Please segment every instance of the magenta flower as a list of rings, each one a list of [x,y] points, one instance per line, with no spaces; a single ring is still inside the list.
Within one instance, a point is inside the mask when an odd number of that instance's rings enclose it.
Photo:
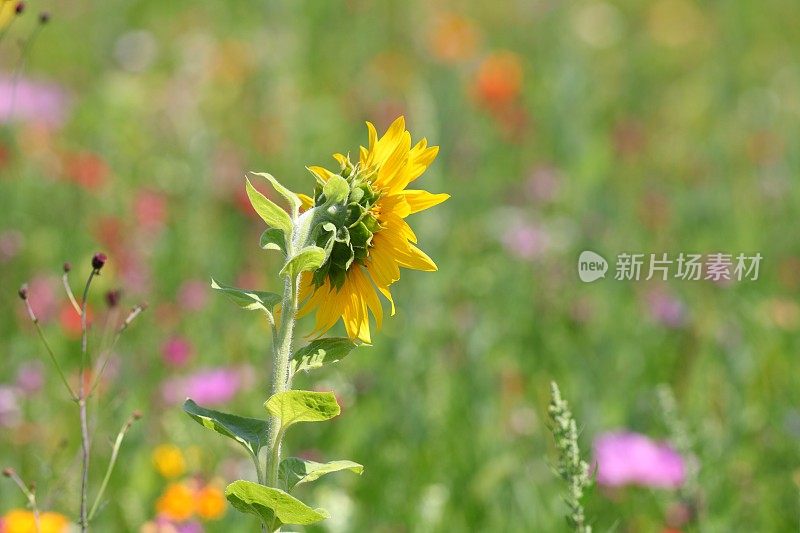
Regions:
[[[536,224],[516,222],[502,236],[503,243],[508,252],[522,259],[529,260],[533,260],[539,258],[545,254],[551,249],[552,241],[551,235],[546,229]]]
[[[67,101],[66,93],[57,85],[35,82],[25,78],[15,78],[4,76],[0,79],[0,123],[23,122],[35,122],[54,127],[60,125],[66,117]]]
[[[686,308],[681,300],[669,293],[661,290],[657,290],[650,292],[647,296],[647,302],[649,313],[653,320],[666,327],[671,328],[680,328],[685,324],[686,318]]]
[[[162,386],[162,396],[166,402],[176,404],[181,402],[187,397],[191,398],[201,405],[210,405],[226,403],[233,398],[242,386],[241,372],[234,369],[216,368],[201,371],[186,377],[167,380]]]
[[[0,263],[7,263],[17,256],[22,248],[24,243],[24,237],[22,233],[16,230],[7,230],[0,232]]]
[[[594,452],[597,469],[597,480],[599,484],[611,487],[630,485],[636,485],[654,488],[676,488],[683,484],[686,470],[684,459],[666,443],[659,443],[641,434],[630,432],[614,432],[601,435],[594,441]]]
[[[30,395],[37,393],[41,389],[44,382],[43,369],[43,364],[37,361],[33,361],[24,364],[18,369],[16,382],[16,386],[24,393]]]
[[[177,367],[184,365],[190,358],[193,352],[192,347],[189,341],[182,337],[174,337],[167,340],[162,346],[162,356],[165,362],[171,366]]]
[[[28,283],[29,300],[32,308],[40,321],[45,322],[49,321],[58,312],[58,306],[59,290],[62,290],[60,281],[54,276],[46,275],[36,275]]]
[[[559,193],[564,179],[560,171],[556,168],[544,165],[534,168],[525,184],[525,191],[530,199],[541,203],[545,203],[553,201]]]
[[[188,280],[180,288],[177,299],[183,308],[190,311],[197,311],[202,309],[206,303],[209,290],[208,286],[208,282],[199,280]]]
[[[156,527],[153,531],[160,533],[203,533],[204,531],[203,525],[196,521],[191,521],[180,523],[174,522],[163,516],[158,516],[155,521],[148,524],[148,526]]]

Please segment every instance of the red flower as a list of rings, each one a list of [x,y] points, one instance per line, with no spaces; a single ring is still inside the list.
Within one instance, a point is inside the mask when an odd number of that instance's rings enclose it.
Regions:
[[[109,167],[101,157],[95,154],[87,152],[81,152],[79,153],[67,155],[64,162],[65,177],[69,180],[87,189],[91,190],[99,188],[105,183],[110,173]]]

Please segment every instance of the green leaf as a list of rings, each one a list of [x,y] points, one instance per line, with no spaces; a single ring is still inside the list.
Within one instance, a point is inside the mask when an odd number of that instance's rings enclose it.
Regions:
[[[295,217],[296,217],[302,204],[302,203],[298,195],[293,192],[282,185],[275,177],[268,173],[261,173],[251,172],[251,174],[266,178],[272,185],[274,189],[286,199],[290,206]]]
[[[253,187],[249,179],[246,177],[246,192],[254,209],[257,213],[269,226],[283,230],[285,234],[290,235],[292,230],[292,221],[289,215],[282,209]]]
[[[294,374],[300,371],[307,371],[318,368],[326,364],[336,363],[345,357],[355,348],[360,345],[351,339],[342,337],[334,337],[332,338],[324,338],[315,340],[306,346],[297,350],[294,354],[291,361],[291,372]]]
[[[271,532],[285,524],[300,525],[309,525],[328,518],[329,514],[324,509],[313,509],[287,493],[279,489],[268,487],[250,481],[238,480],[227,486],[225,493],[226,497],[233,507],[242,512],[257,516]]]
[[[196,421],[202,425],[236,441],[243,445],[253,456],[257,456],[261,448],[269,444],[268,433],[268,423],[264,420],[242,417],[201,407],[191,399],[187,399],[183,405],[183,410]]]
[[[283,252],[286,256],[286,242],[285,235],[282,230],[275,228],[270,228],[263,232],[260,241],[261,248],[267,250],[277,250]]]
[[[350,191],[350,185],[345,179],[337,175],[333,175],[325,183],[323,187],[323,192],[326,198],[326,203],[330,204],[335,203],[339,203],[348,198]]]
[[[304,248],[286,262],[279,275],[288,275],[293,277],[304,271],[317,269],[326,261],[326,254],[324,249],[312,245]]]
[[[298,422],[316,422],[328,420],[340,414],[340,409],[333,392],[317,392],[297,390],[291,390],[275,394],[267,400],[264,405],[270,414],[279,418],[281,425],[281,431]]]
[[[278,294],[262,291],[256,291],[241,289],[218,283],[212,277],[211,284],[212,288],[221,291],[227,295],[241,307],[247,310],[262,310],[270,313],[272,309],[281,302],[282,298]]]
[[[295,486],[300,484],[314,481],[327,474],[345,470],[349,470],[359,475],[363,473],[363,466],[352,461],[346,460],[341,460],[324,463],[320,463],[301,459],[294,457],[289,457],[280,462],[279,478],[286,488],[287,491],[291,491]]]

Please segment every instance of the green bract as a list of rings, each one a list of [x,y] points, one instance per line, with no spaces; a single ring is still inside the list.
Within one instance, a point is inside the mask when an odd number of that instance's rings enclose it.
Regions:
[[[316,287],[320,287],[327,277],[333,287],[340,288],[344,284],[346,272],[354,262],[364,262],[368,256],[374,233],[381,228],[372,210],[381,194],[372,187],[373,174],[361,172],[358,167],[350,164],[344,166],[341,175],[334,175],[322,183],[317,183],[314,196],[315,209],[323,208],[325,213],[314,227],[311,235],[316,246],[329,251],[325,262],[314,274],[313,280]]]

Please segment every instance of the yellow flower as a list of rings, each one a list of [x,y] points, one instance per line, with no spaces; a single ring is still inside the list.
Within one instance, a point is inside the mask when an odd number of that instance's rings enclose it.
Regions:
[[[371,342],[369,315],[373,315],[378,329],[382,326],[383,312],[377,291],[390,301],[392,316],[395,310],[389,286],[400,278],[400,267],[426,271],[437,271],[435,263],[416,246],[417,238],[405,219],[410,215],[437,205],[450,197],[446,194],[433,194],[423,190],[407,189],[410,184],[422,175],[437,155],[438,147],[428,147],[425,138],[412,147],[410,134],[405,128],[405,119],[401,115],[379,139],[373,123],[367,123],[369,138],[368,147],[361,147],[359,160],[355,165],[343,154],[334,154],[341,167],[340,176],[346,179],[350,187],[347,208],[347,221],[339,228],[329,260],[313,274],[305,273],[301,282],[300,300],[304,302],[298,316],[303,316],[316,309],[316,333],[324,333],[341,318],[349,337]],[[309,167],[322,184],[336,174],[321,167]],[[324,200],[319,186],[314,199],[301,195],[305,207],[309,208]],[[341,242],[339,233],[344,233],[347,243]]]
[[[0,29],[6,27],[15,16],[16,2],[12,0],[0,0]]]
[[[39,527],[37,531],[34,514],[30,511],[19,509],[13,509],[6,514],[3,518],[4,533],[46,533],[64,533],[68,531],[69,523],[66,517],[58,513],[50,512],[40,513],[39,520]]]
[[[226,509],[226,500],[222,491],[217,487],[213,485],[208,485],[198,491],[196,498],[197,514],[205,520],[216,520],[224,516]]]
[[[159,514],[175,522],[182,522],[190,518],[195,513],[195,495],[193,490],[184,484],[175,483],[168,486],[166,490],[156,502],[156,509]]]
[[[185,460],[182,452],[177,446],[170,444],[164,444],[156,447],[153,452],[152,456],[153,462],[158,472],[164,477],[169,479],[177,477],[181,475],[185,472]]]

